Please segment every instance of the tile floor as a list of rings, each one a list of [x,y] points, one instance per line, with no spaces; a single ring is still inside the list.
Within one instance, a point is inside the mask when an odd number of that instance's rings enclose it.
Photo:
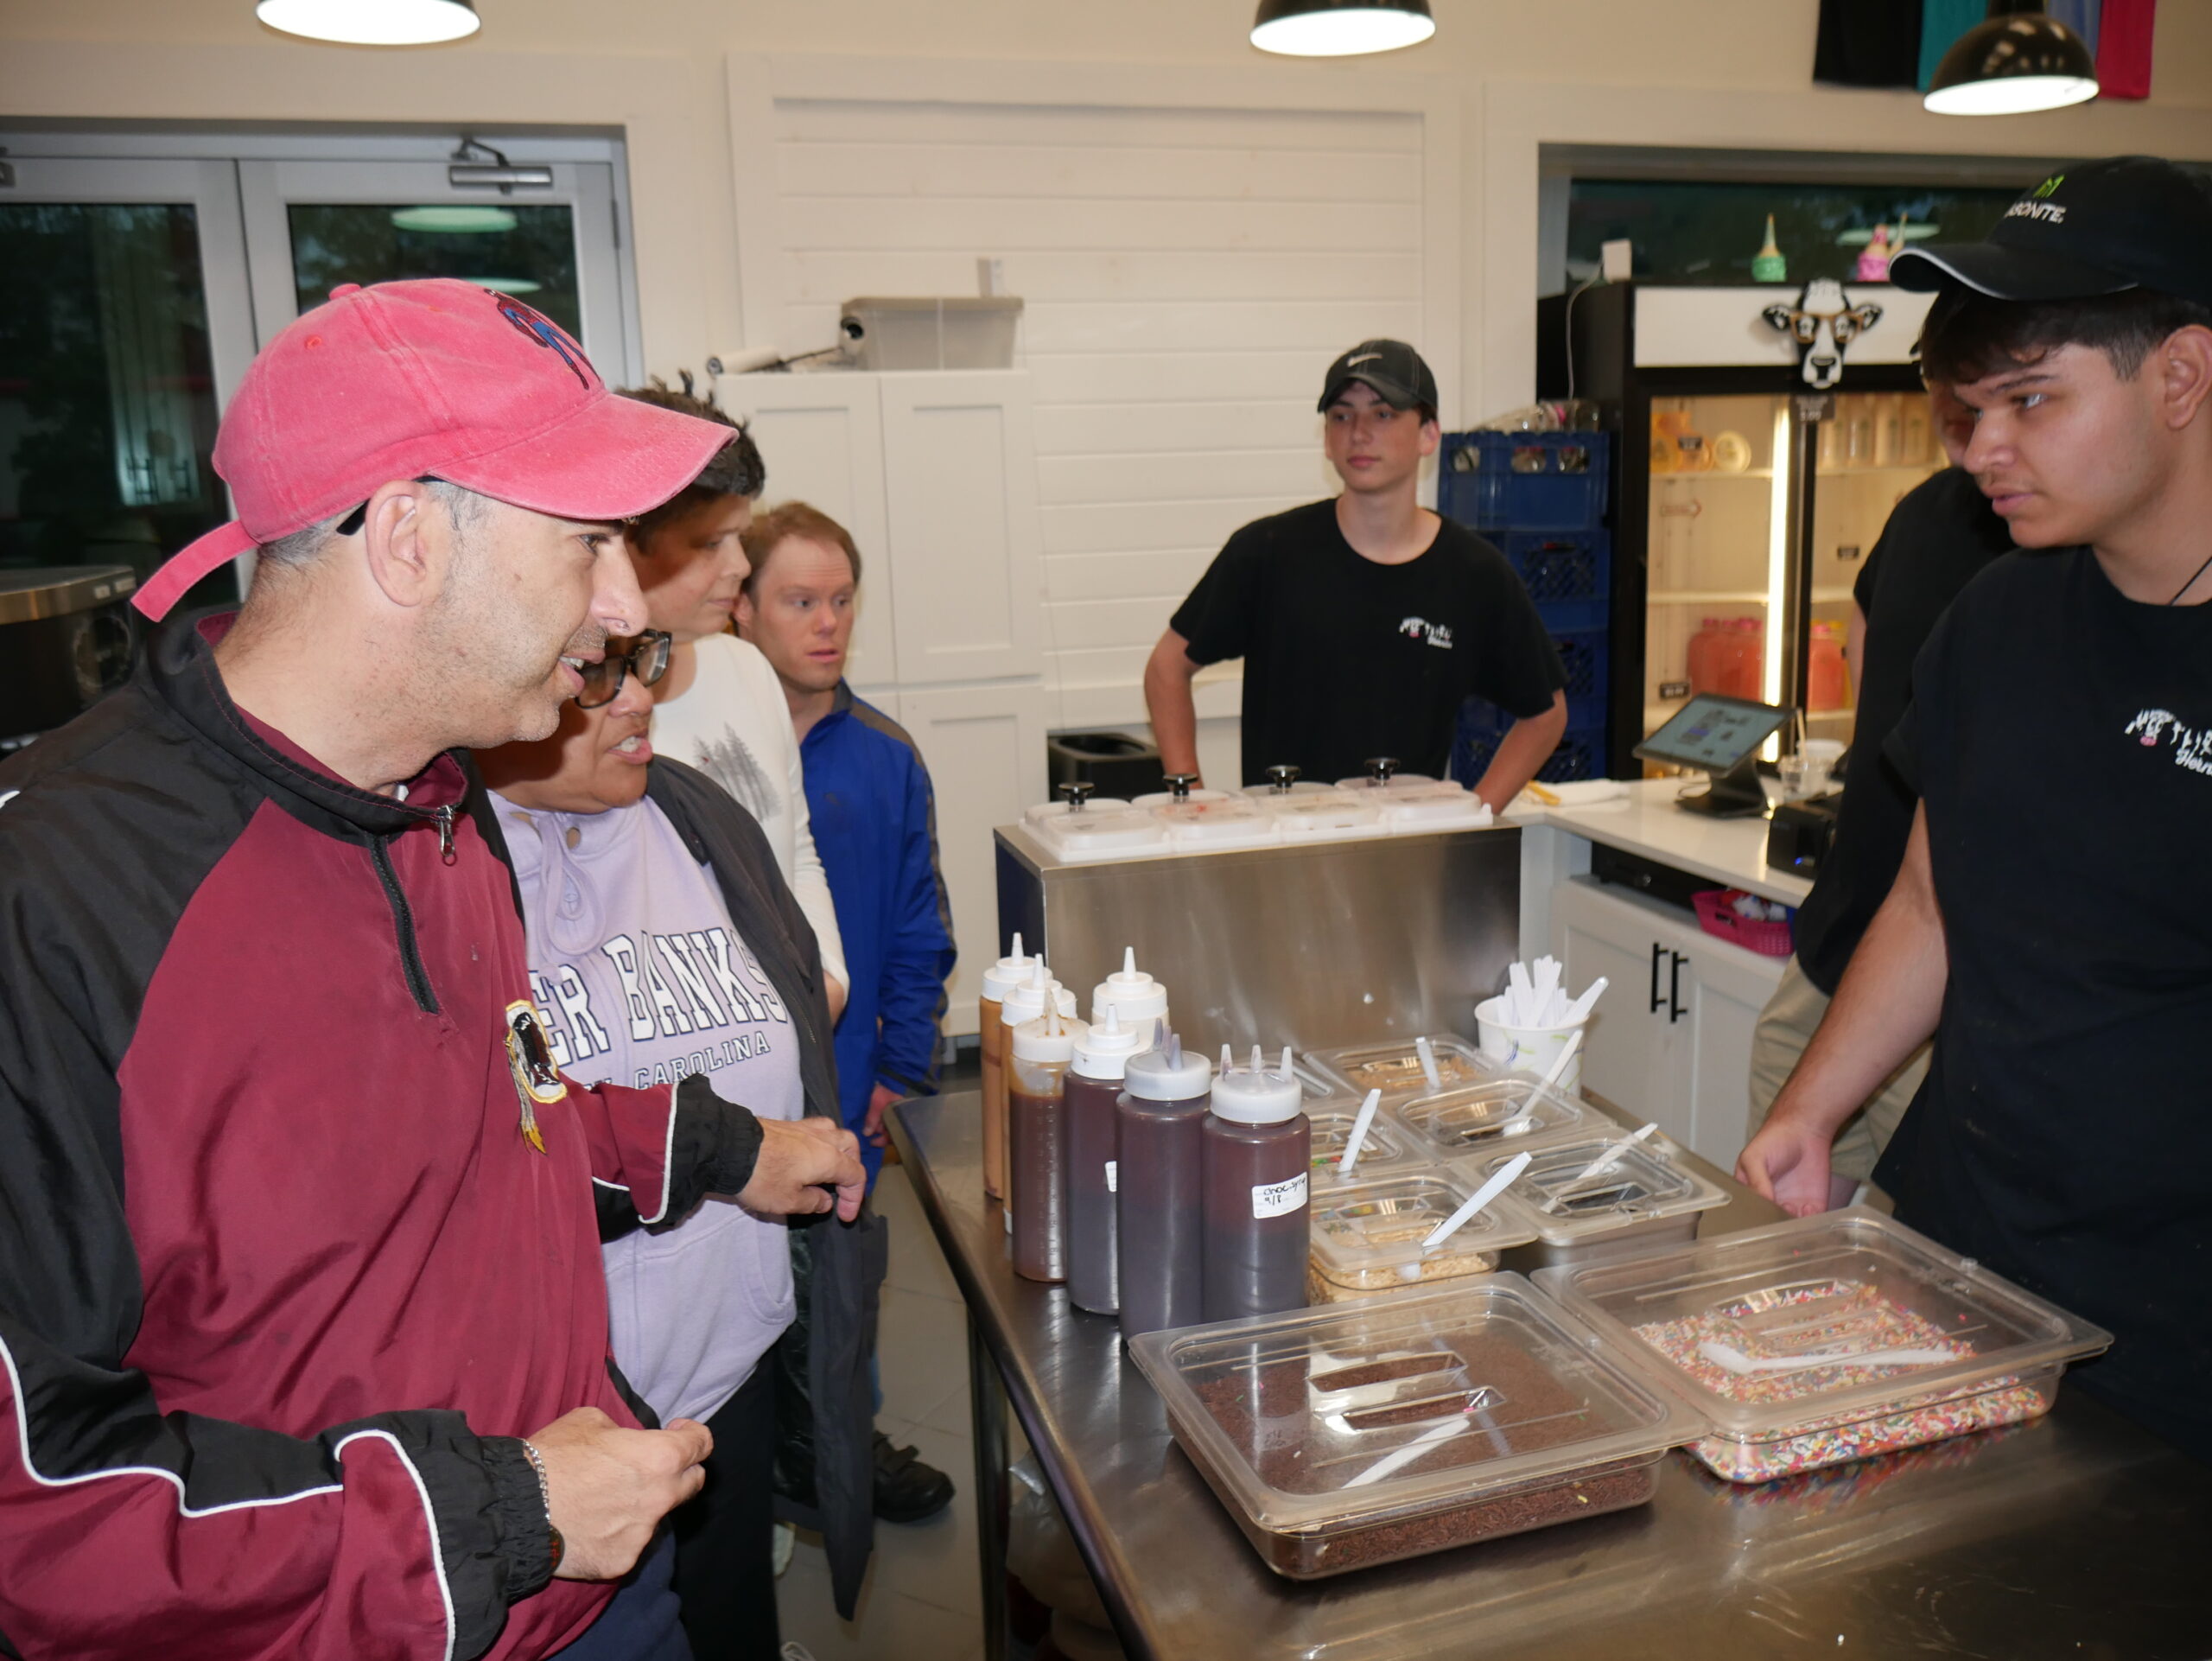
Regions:
[[[892,1226],[890,1267],[882,1300],[878,1348],[885,1401],[879,1428],[954,1478],[958,1492],[950,1510],[927,1523],[912,1525],[877,1524],[874,1556],[854,1622],[841,1621],[833,1607],[825,1557],[816,1538],[803,1533],[778,1592],[782,1637],[804,1645],[818,1661],[972,1661],[982,1650],[964,1312],[954,1282],[902,1170],[887,1165],[875,1191],[875,1205]]]

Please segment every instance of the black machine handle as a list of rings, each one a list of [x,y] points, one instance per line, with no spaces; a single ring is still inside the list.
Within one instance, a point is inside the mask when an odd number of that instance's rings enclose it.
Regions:
[[[1080,811],[1094,793],[1096,786],[1093,781],[1076,780],[1062,782],[1056,786],[1056,792],[1068,805],[1071,811]]]
[[[1680,1000],[1681,987],[1680,983],[1681,966],[1688,960],[1686,956],[1678,952],[1669,952],[1672,958],[1669,999],[1670,1024],[1679,1021],[1686,1011]]]
[[[1387,756],[1368,758],[1365,763],[1370,781],[1376,786],[1386,785],[1399,769],[1400,763],[1397,758]]]
[[[1267,767],[1266,771],[1271,785],[1271,793],[1280,795],[1291,793],[1292,787],[1300,776],[1301,769],[1294,765],[1279,764]]]
[[[1663,1007],[1660,989],[1660,977],[1662,955],[1666,951],[1662,943],[1655,941],[1651,948],[1651,963],[1649,1012],[1656,1013]]]
[[[1164,776],[1164,782],[1171,792],[1173,800],[1182,802],[1188,800],[1192,788],[1198,783],[1201,775],[1194,773],[1180,773]]]

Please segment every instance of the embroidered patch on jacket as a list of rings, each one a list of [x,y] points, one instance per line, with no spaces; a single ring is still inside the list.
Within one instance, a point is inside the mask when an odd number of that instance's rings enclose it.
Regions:
[[[512,1074],[518,1093],[519,1129],[525,1140],[539,1153],[547,1151],[537,1120],[537,1106],[555,1104],[566,1098],[566,1085],[553,1059],[543,1023],[534,1006],[528,1000],[518,1000],[506,1006],[505,1041]]]

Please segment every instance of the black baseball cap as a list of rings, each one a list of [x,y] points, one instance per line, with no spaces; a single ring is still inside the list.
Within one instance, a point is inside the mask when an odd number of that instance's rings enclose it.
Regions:
[[[1391,339],[1364,340],[1336,360],[1329,369],[1317,410],[1325,412],[1354,381],[1366,385],[1386,404],[1401,410],[1421,407],[1434,411],[1439,404],[1437,385],[1428,366],[1414,347]]]
[[[1953,281],[1999,300],[2033,302],[2088,298],[2141,288],[2212,306],[2212,181],[2159,158],[2133,155],[2088,162],[2056,171],[2015,202],[1983,241],[1912,246],[1892,258],[1890,281],[1906,290],[1930,291]]]

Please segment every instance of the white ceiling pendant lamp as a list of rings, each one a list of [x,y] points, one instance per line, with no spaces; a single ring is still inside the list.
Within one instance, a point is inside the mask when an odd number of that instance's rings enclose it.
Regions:
[[[447,43],[474,35],[481,26],[472,0],[257,0],[255,15],[264,25],[284,33],[318,41],[367,46],[405,46]]]
[[[1279,54],[1308,57],[1350,56],[1395,50],[1424,42],[1436,32],[1427,0],[1262,0],[1249,39],[1255,48]]]
[[[1960,37],[1945,54],[1930,81],[1923,105],[1933,113],[1974,116],[2019,114],[2063,108],[2094,99],[2099,93],[2094,56],[2078,35],[2043,11],[2037,0],[1990,0],[1986,19]]]

